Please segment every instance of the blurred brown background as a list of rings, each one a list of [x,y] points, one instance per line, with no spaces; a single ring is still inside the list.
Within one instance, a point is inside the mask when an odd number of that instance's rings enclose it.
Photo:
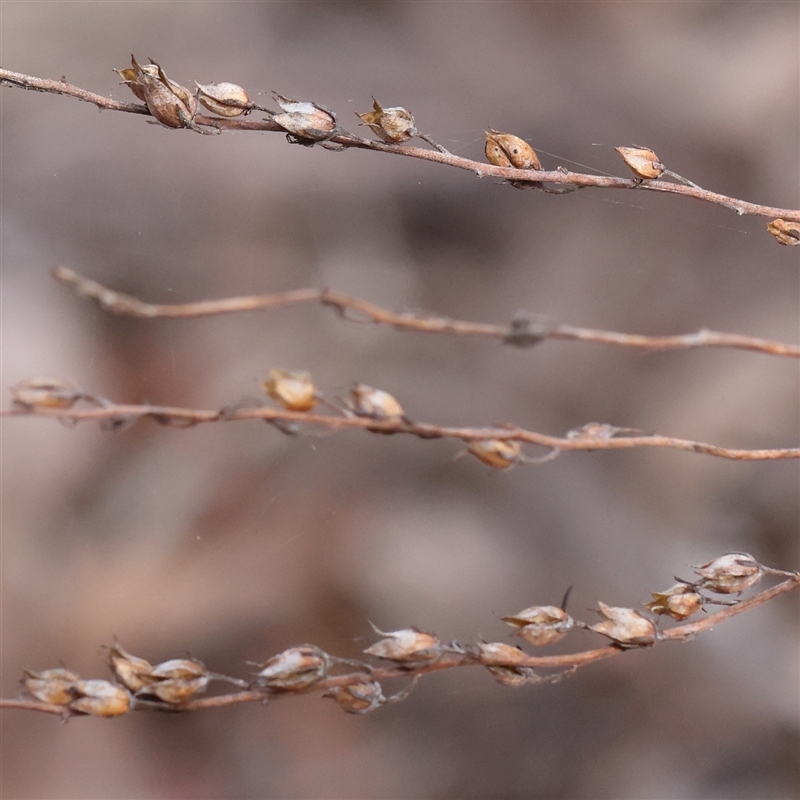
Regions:
[[[32,375],[60,374],[117,400],[216,408],[255,392],[272,366],[310,370],[331,398],[359,380],[395,393],[413,419],[450,424],[514,423],[555,434],[594,420],[739,447],[791,447],[798,439],[798,367],[794,360],[723,350],[648,354],[556,341],[523,352],[482,340],[426,336],[346,323],[314,305],[192,322],[111,317],[53,282],[48,270],[59,264],[157,303],[325,285],[398,310],[419,309],[465,319],[504,323],[521,307],[579,325],[653,334],[715,329],[793,341],[798,339],[798,256],[766,234],[765,221],[682,198],[593,189],[560,198],[520,191],[452,169],[378,154],[292,147],[278,134],[238,133],[205,138],[56,96],[2,89],[2,389]],[[571,610],[589,622],[597,599],[631,607],[722,551],[745,550],[770,565],[798,568],[798,463],[738,463],[671,451],[571,454],[543,466],[496,472],[458,453],[458,444],[343,432],[333,436],[289,438],[258,422],[169,430],[146,421],[120,434],[17,417],[2,422],[2,696],[16,696],[21,669],[66,665],[88,677],[107,677],[101,645],[113,639],[154,662],[191,653],[214,670],[238,674],[285,647],[307,641],[352,658],[372,641],[368,619],[385,629],[415,624],[449,639],[504,639],[508,630],[494,615],[554,601],[573,583]],[[627,175],[612,147],[635,142],[652,147],[670,168],[710,189],[773,206],[798,206],[800,6],[794,2],[614,3],[354,3],[2,2],[2,67],[133,100],[111,69],[152,56],[179,82],[237,81],[266,105],[270,90],[324,102],[351,130],[372,99],[412,110],[420,127],[455,153],[480,159],[486,126],[526,136],[545,163]],[[314,697],[179,716],[137,713],[115,720],[59,719],[12,710],[2,713],[3,798],[786,798],[798,795],[798,599],[788,595],[685,646],[674,644],[600,663],[555,686],[505,689],[478,667],[430,676],[407,701],[363,718]]]

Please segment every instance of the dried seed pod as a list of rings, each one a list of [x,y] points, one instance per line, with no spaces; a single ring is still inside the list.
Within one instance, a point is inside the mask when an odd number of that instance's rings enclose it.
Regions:
[[[486,440],[474,440],[468,443],[467,452],[473,455],[487,465],[500,469],[509,469],[522,459],[522,451],[521,444],[513,440],[490,439]]]
[[[17,406],[25,409],[42,408],[51,408],[66,409],[72,407],[77,401],[83,397],[83,393],[63,378],[49,376],[47,377],[37,377],[24,380],[11,389],[13,403]]]
[[[489,163],[495,166],[531,170],[542,170],[541,164],[536,153],[526,141],[514,135],[500,132],[490,128],[486,131],[485,154]]]
[[[483,642],[477,645],[478,652],[481,663],[488,666],[513,666],[525,660],[527,656],[519,647],[500,642],[490,643]]]
[[[785,220],[779,218],[767,223],[767,230],[776,238],[778,242],[784,245],[793,246],[800,244],[800,223]]]
[[[499,683],[508,686],[520,686],[529,683],[535,683],[541,680],[531,667],[511,666],[486,666],[487,669]]]
[[[80,680],[78,675],[64,668],[54,668],[37,673],[29,670],[23,670],[26,677],[23,682],[29,693],[42,702],[57,705],[67,705],[74,697],[71,690],[75,682]]]
[[[399,143],[404,142],[418,135],[418,131],[415,126],[413,116],[405,109],[401,107],[383,108],[373,96],[373,111],[357,115],[379,138],[388,143]]]
[[[79,680],[74,683],[71,690],[74,698],[69,704],[70,708],[81,713],[104,717],[118,716],[125,713],[130,709],[131,697],[127,690],[105,680],[93,679],[91,680]]]
[[[153,666],[149,661],[126,652],[117,642],[109,649],[109,664],[117,680],[130,691],[136,692],[160,679],[153,675]]]
[[[702,596],[695,591],[693,587],[684,583],[679,583],[664,592],[651,592],[653,599],[650,603],[644,604],[646,608],[658,615],[667,615],[673,619],[680,621],[684,620],[701,610],[704,600]]]
[[[212,83],[207,85],[200,84],[195,81],[198,92],[198,102],[210,111],[224,117],[234,117],[249,113],[253,106],[244,88],[233,83],[223,82],[216,84]]]
[[[693,569],[702,578],[698,583],[698,587],[720,594],[740,593],[760,580],[763,574],[761,565],[750,555],[745,553],[730,553],[719,557],[705,564]]]
[[[439,657],[442,652],[442,645],[434,635],[414,628],[404,629],[391,632],[384,632],[372,625],[374,631],[380,635],[386,637],[369,647],[364,652],[375,657],[400,662],[417,662],[430,661]]]
[[[154,62],[144,66],[138,64],[132,54],[132,67],[122,70],[115,70],[139,99],[145,102],[152,116],[167,127],[176,128],[195,128],[193,121],[197,108],[196,98],[188,89],[170,80],[159,65]]]
[[[563,609],[552,606],[536,606],[527,608],[515,615],[500,618],[511,626],[517,629],[516,634],[531,644],[542,646],[556,642],[563,638],[574,625],[574,620]]]
[[[273,116],[273,120],[291,135],[296,143],[308,144],[329,139],[336,135],[339,131],[335,113],[321,105],[308,101],[295,100],[273,93],[275,99],[284,113]]]
[[[650,620],[634,610],[629,608],[611,607],[598,600],[599,611],[605,619],[601,622],[589,627],[591,630],[606,636],[622,647],[630,647],[651,645],[655,642],[657,631],[655,624]]]
[[[255,682],[260,686],[277,691],[294,691],[304,689],[326,677],[330,662],[329,655],[314,645],[307,644],[290,648],[258,665],[260,669]]]
[[[634,172],[639,177],[645,179],[654,179],[659,177],[665,170],[664,166],[653,151],[644,147],[635,146],[631,147],[616,147],[615,149],[622,157],[625,162]]]
[[[268,395],[280,403],[287,409],[293,411],[307,411],[315,407],[320,399],[310,374],[306,372],[277,369],[271,369],[267,379],[261,381],[261,389]]]
[[[382,692],[382,688],[380,682],[364,680],[357,683],[334,687],[323,696],[333,698],[346,713],[362,714],[369,713],[385,703],[386,699]]]
[[[151,695],[166,703],[175,704],[181,704],[187,701],[197,694],[205,691],[212,677],[201,662],[187,659],[172,659],[154,666],[150,672],[150,676],[153,680],[138,691],[139,695]]]
[[[381,421],[388,420],[401,420],[404,416],[404,410],[394,396],[382,390],[363,384],[354,384],[350,391],[351,399],[347,403],[348,408],[356,415]]]

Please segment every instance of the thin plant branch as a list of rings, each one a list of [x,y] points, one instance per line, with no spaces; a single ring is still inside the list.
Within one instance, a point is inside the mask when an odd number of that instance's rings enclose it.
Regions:
[[[339,703],[346,710],[360,714],[406,697],[416,681],[424,674],[462,667],[481,666],[490,670],[500,682],[509,685],[557,681],[571,675],[581,667],[620,655],[631,649],[651,648],[667,640],[686,641],[800,587],[800,573],[765,568],[747,554],[735,553],[722,556],[694,572],[705,576],[705,586],[684,581],[686,589],[729,594],[744,589],[769,574],[786,578],[779,583],[744,600],[722,601],[701,594],[703,603],[720,603],[724,607],[694,622],[681,624],[661,630],[653,621],[632,609],[614,608],[598,604],[605,615],[621,614],[629,628],[616,628],[613,634],[601,625],[590,626],[573,620],[563,612],[570,626],[601,633],[613,640],[608,646],[560,655],[532,656],[519,648],[502,643],[442,644],[432,635],[412,628],[387,634],[397,642],[413,640],[404,646],[413,649],[415,636],[427,643],[436,643],[435,652],[420,659],[404,658],[402,653],[375,653],[375,645],[364,652],[395,663],[389,666],[377,666],[372,663],[334,658],[313,645],[296,646],[274,658],[272,662],[286,656],[283,674],[271,669],[272,676],[279,674],[280,678],[271,682],[259,681],[269,670],[260,673],[247,689],[227,694],[169,702],[129,693],[122,687],[99,680],[128,698],[123,713],[129,709],[184,712],[224,707],[250,702],[268,703],[276,699],[308,694],[335,696],[338,689],[350,686],[377,686],[377,701],[357,709],[352,703]],[[67,718],[95,712],[78,710],[69,702],[52,703],[26,697],[0,698],[0,708],[37,711]],[[411,683],[407,689],[388,699],[380,691],[382,682],[400,679]],[[336,663],[352,665],[355,669],[336,675],[329,674],[329,666]],[[131,664],[138,662],[151,667],[150,663],[117,649]],[[643,640],[628,639],[635,631],[650,630]],[[316,659],[321,668],[309,678],[309,668]],[[555,674],[539,675],[533,670],[555,670]],[[528,612],[554,610],[549,607],[532,607]],[[205,672],[201,662],[181,662],[196,667]],[[125,685],[125,673],[115,670],[117,678]],[[227,679],[242,685],[248,683],[239,679]],[[724,587],[731,579],[739,583]],[[99,716],[111,715],[96,711]]]
[[[781,219],[788,222],[800,222],[800,210],[774,207],[748,202],[703,189],[690,182],[686,184],[661,181],[575,173],[561,167],[552,171],[500,167],[455,155],[441,148],[432,150],[371,140],[356,136],[345,131],[336,132],[322,145],[337,150],[355,148],[393,154],[438,163],[471,172],[480,178],[494,177],[523,186],[539,187],[544,183],[583,188],[588,187],[641,190],[682,195],[728,208],[740,215],[751,215]],[[140,114],[150,114],[146,106],[116,101],[69,84],[65,78],[58,80],[45,79],[0,69],[0,85],[67,96],[96,105],[98,108]],[[205,126],[212,130],[243,130],[279,132],[286,133],[286,129],[273,120],[271,116],[261,122],[235,118],[213,117],[197,114],[187,127],[196,130],[198,126]],[[430,137],[423,138],[430,143]]]
[[[630,334],[578,327],[534,315],[518,314],[509,325],[486,324],[407,312],[397,313],[364,300],[323,288],[306,288],[283,292],[177,304],[151,304],[81,276],[64,266],[53,269],[53,277],[72,288],[78,295],[94,300],[104,309],[117,314],[150,319],[159,317],[188,318],[266,309],[305,303],[317,303],[337,309],[342,317],[350,321],[366,321],[408,331],[494,338],[516,347],[529,347],[549,339],[590,342],[649,350],[669,350],[711,347],[739,349],[795,358],[800,357],[800,346],[753,337],[702,329],[694,333],[664,336]],[[345,313],[349,310],[356,312],[362,319],[354,320]]]

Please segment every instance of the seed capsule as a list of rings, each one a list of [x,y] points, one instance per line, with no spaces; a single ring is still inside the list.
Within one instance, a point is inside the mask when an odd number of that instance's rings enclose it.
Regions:
[[[117,680],[130,691],[136,692],[147,686],[160,679],[153,675],[153,666],[149,661],[126,652],[119,644],[115,643],[109,650],[109,664]]]
[[[421,631],[415,628],[404,629],[392,632],[384,632],[372,625],[375,632],[386,637],[368,648],[364,652],[375,657],[400,662],[417,662],[428,661],[438,658],[442,651],[440,642],[432,634]]]
[[[793,246],[800,244],[800,223],[780,219],[776,219],[767,223],[767,229],[776,239],[780,243],[784,245]]]
[[[329,139],[336,135],[339,130],[334,112],[318,104],[308,101],[295,100],[273,93],[275,100],[281,108],[283,113],[273,116],[273,120],[291,135],[296,143],[310,145],[316,142]]]
[[[242,87],[235,84],[226,82],[204,85],[195,82],[198,92],[198,102],[210,111],[224,117],[235,117],[249,113],[253,106],[246,92]]]
[[[499,642],[491,643],[484,643],[478,645],[478,651],[481,663],[488,666],[498,666],[497,662],[506,662],[502,665],[509,666],[513,666],[527,658],[526,654],[518,647]]]
[[[489,440],[474,440],[468,443],[467,452],[473,455],[487,465],[500,469],[509,469],[521,460],[522,452],[521,443],[511,440],[487,439]]]
[[[363,384],[355,384],[350,391],[351,399],[347,404],[350,410],[359,417],[366,417],[380,421],[387,420],[398,420],[403,418],[404,410],[394,396],[382,390]]]
[[[131,702],[131,696],[125,689],[104,680],[92,679],[94,680],[79,680],[74,683],[71,690],[74,698],[69,704],[70,709],[83,713],[103,717],[110,717],[124,714],[129,710]]]
[[[326,676],[330,661],[328,655],[318,647],[306,644],[288,649],[259,665],[260,670],[256,679],[256,684],[266,688],[278,691],[290,691],[304,689],[321,680]]]
[[[150,671],[150,677],[152,681],[139,690],[139,695],[151,695],[166,703],[175,704],[181,704],[187,701],[197,694],[205,691],[212,677],[200,662],[187,659],[172,659],[157,665]]]
[[[486,666],[487,669],[500,684],[514,687],[523,685],[527,683],[535,683],[541,680],[531,667],[508,666]]]
[[[67,705],[74,697],[71,690],[75,682],[80,680],[78,675],[64,668],[54,668],[37,673],[29,670],[23,670],[26,677],[24,684],[26,688],[34,697],[42,702],[57,705]]]
[[[310,374],[306,372],[277,369],[271,369],[268,378],[261,382],[261,389],[268,395],[280,403],[287,409],[293,411],[307,411],[315,407],[320,399]]]
[[[500,132],[489,128],[486,133],[485,152],[488,161],[494,166],[533,170],[542,170],[541,164],[536,153],[526,141],[514,135]]]
[[[333,698],[346,713],[362,714],[369,713],[385,703],[386,699],[382,692],[382,687],[378,681],[366,681],[335,687],[324,695]]]
[[[625,162],[634,172],[639,177],[645,179],[653,179],[657,178],[664,172],[665,168],[653,151],[647,148],[639,147],[616,147],[615,149],[622,157]]]
[[[699,611],[703,605],[703,598],[695,591],[693,587],[683,583],[678,583],[666,591],[658,593],[651,592],[653,599],[650,603],[645,604],[646,608],[658,615],[667,615],[673,619],[680,621],[685,620]]]
[[[413,116],[403,107],[382,108],[373,96],[373,111],[357,115],[370,129],[386,143],[399,143],[404,142],[418,135],[418,131],[415,126]]]
[[[563,609],[552,606],[535,606],[526,609],[512,616],[502,617],[503,621],[517,629],[516,634],[531,644],[542,646],[556,642],[563,638],[574,626],[574,621]]]
[[[758,582],[763,574],[761,565],[750,555],[745,553],[729,553],[700,566],[695,568],[695,572],[700,576],[699,587],[720,594],[726,594],[739,593]]]
[[[591,626],[591,630],[606,636],[621,646],[633,647],[650,645],[655,642],[657,630],[653,622],[632,609],[609,606],[598,600],[599,611],[605,619],[601,622]]]
[[[40,408],[53,408],[66,409],[72,407],[77,401],[83,397],[83,393],[63,378],[50,376],[51,377],[37,377],[24,380],[11,389],[13,403],[19,407],[27,409]]]

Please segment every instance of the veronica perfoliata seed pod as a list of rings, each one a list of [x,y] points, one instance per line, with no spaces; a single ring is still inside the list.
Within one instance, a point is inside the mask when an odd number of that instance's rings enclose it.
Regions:
[[[791,246],[795,246],[800,244],[800,223],[784,220],[779,218],[767,223],[767,229],[776,239],[780,244]]]
[[[645,604],[645,608],[659,615],[666,615],[678,621],[685,620],[703,608],[703,597],[695,591],[692,586],[683,583],[679,583],[664,592],[651,592],[653,599],[650,603]]]
[[[164,125],[171,128],[196,128],[193,121],[197,108],[197,102],[193,94],[186,88],[170,80],[159,65],[154,62],[144,66],[139,65],[132,54],[132,67],[116,71],[139,99],[145,102],[152,116]]]
[[[356,714],[365,714],[374,710],[386,702],[386,698],[383,694],[381,684],[376,681],[363,680],[357,683],[334,687],[323,696],[332,697],[345,712]]]
[[[730,553],[719,557],[705,564],[694,568],[701,579],[696,586],[700,588],[720,594],[740,593],[760,580],[763,574],[761,565],[750,555],[745,553]]]
[[[320,399],[310,374],[306,372],[286,370],[275,368],[270,371],[268,378],[261,382],[261,387],[265,394],[277,401],[287,409],[293,411],[307,411],[315,407]]]
[[[351,398],[347,403],[348,408],[359,417],[365,417],[379,421],[392,420],[401,420],[404,416],[404,410],[396,398],[387,392],[364,384],[354,384],[350,392]]]
[[[421,662],[434,660],[440,656],[442,652],[441,644],[434,635],[414,628],[404,629],[391,632],[384,632],[372,625],[374,631],[380,635],[387,637],[369,647],[364,652],[378,658],[400,662]]]
[[[373,111],[357,115],[377,136],[387,143],[402,143],[418,135],[418,131],[415,126],[413,116],[403,107],[382,108],[373,96]]]
[[[59,377],[50,376],[27,379],[11,388],[13,404],[24,409],[44,408],[67,409],[71,407],[85,395],[64,379]]]
[[[639,177],[645,179],[653,179],[657,178],[664,172],[665,168],[656,155],[652,150],[642,147],[634,146],[632,147],[616,147],[615,149],[622,157],[625,162],[634,172]]]
[[[295,143],[310,145],[329,139],[336,135],[339,130],[335,113],[321,105],[308,101],[295,100],[273,93],[275,99],[283,113],[272,116],[274,121],[290,134],[289,140]]]
[[[515,440],[493,439],[486,440],[474,440],[469,443],[466,452],[474,456],[484,463],[492,467],[500,469],[509,469],[521,460],[522,454],[521,444]]]
[[[80,680],[78,675],[64,668],[54,668],[37,673],[29,670],[24,670],[25,678],[23,682],[28,692],[42,702],[57,705],[66,705],[74,699],[71,689],[75,682]]]
[[[207,671],[202,663],[188,659],[172,659],[161,663],[152,668],[149,677],[154,680],[138,690],[138,695],[151,695],[166,703],[173,704],[180,704],[189,700],[195,695],[205,691],[212,677]]]
[[[497,131],[490,128],[486,131],[485,154],[488,161],[494,166],[533,170],[542,170],[541,164],[536,153],[526,141],[514,135]]]
[[[307,688],[326,677],[330,662],[329,655],[314,645],[307,644],[290,648],[258,665],[260,669],[255,682],[259,686],[276,691],[295,691]]]
[[[72,686],[71,691],[74,698],[69,704],[69,708],[78,712],[103,717],[117,716],[127,712],[131,704],[131,696],[126,689],[115,685],[105,680],[94,679],[90,680],[78,680]]]
[[[516,629],[516,635],[528,642],[537,646],[543,646],[559,641],[574,627],[574,620],[563,609],[552,606],[535,606],[526,609],[514,615],[501,617],[503,621]]]
[[[221,116],[230,118],[249,113],[253,106],[246,92],[242,87],[232,83],[226,82],[204,85],[195,82],[198,102],[208,110]]]
[[[632,609],[609,606],[598,600],[599,613],[606,619],[590,627],[591,630],[606,636],[622,647],[632,647],[652,645],[655,641],[657,632],[655,624],[650,620]]]
[[[109,650],[109,665],[117,680],[130,691],[136,692],[155,682],[160,678],[153,675],[153,665],[148,661],[127,652],[116,642]]]

